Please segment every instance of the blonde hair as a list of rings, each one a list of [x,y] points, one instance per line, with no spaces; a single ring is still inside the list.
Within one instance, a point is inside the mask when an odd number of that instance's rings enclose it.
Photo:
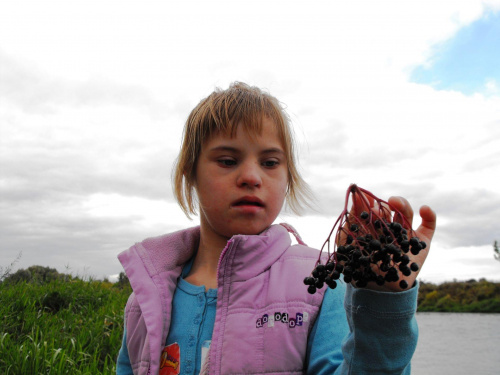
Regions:
[[[264,116],[272,120],[276,126],[287,159],[288,173],[288,180],[286,202],[292,211],[299,215],[304,206],[309,206],[311,194],[308,186],[298,172],[295,161],[293,137],[289,117],[280,103],[276,98],[256,87],[252,87],[244,83],[235,82],[226,90],[217,89],[202,101],[191,111],[184,128],[183,141],[174,172],[174,191],[176,198],[182,209],[188,217],[196,212],[194,191],[196,183],[196,166],[203,144],[213,136],[222,133],[234,137],[239,126],[243,126],[249,134],[260,134],[262,127],[262,121]]]

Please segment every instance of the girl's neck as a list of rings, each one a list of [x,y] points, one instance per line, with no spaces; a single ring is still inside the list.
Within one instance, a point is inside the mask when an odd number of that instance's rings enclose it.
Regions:
[[[191,269],[185,280],[194,285],[205,285],[206,289],[213,289],[217,288],[217,269],[220,256],[222,251],[227,244],[228,239],[220,236],[212,236],[213,232],[205,230],[205,226],[203,222],[200,228],[200,240],[198,249]]]

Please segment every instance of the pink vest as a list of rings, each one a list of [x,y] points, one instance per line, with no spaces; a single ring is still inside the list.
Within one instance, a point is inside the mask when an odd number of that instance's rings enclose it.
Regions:
[[[237,235],[230,239],[219,260],[217,303],[216,317],[208,360],[204,367],[207,374],[303,374],[308,335],[318,314],[322,301],[324,289],[314,295],[309,295],[302,281],[311,271],[318,256],[318,251],[307,247],[298,238],[299,244],[292,246],[288,232],[294,229],[285,225],[273,225],[258,236]],[[199,226],[163,236],[144,240],[118,256],[128,276],[134,291],[126,305],[127,349],[134,374],[158,374],[161,351],[164,347],[170,324],[172,299],[183,266],[193,255],[199,240]]]

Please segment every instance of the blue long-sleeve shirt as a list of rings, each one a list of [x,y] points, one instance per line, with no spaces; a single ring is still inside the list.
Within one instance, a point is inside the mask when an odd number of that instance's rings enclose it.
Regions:
[[[306,358],[307,373],[316,375],[353,373],[358,374],[410,374],[410,359],[416,347],[418,332],[415,315],[418,287],[399,293],[385,293],[355,288],[340,282],[337,289],[326,291],[320,312],[314,324],[308,339]],[[217,294],[215,288],[205,292],[205,286],[195,286],[182,279],[189,272],[190,263],[184,269],[173,299],[173,314],[166,345],[178,342],[181,352],[181,374],[199,374],[201,366],[203,347],[211,338],[215,317],[215,310]],[[126,343],[126,329],[117,362],[117,375],[125,375],[132,374]]]

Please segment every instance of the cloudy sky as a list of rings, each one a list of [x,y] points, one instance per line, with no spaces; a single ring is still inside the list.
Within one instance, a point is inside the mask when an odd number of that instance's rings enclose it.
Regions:
[[[0,227],[1,249],[0,266],[5,267],[22,254],[14,269],[37,264],[76,274],[101,278],[121,272],[116,254],[142,239],[198,224],[185,218],[173,199],[170,181],[172,164],[178,152],[182,126],[191,109],[216,87],[226,88],[232,81],[243,81],[269,91],[287,105],[299,144],[300,168],[317,196],[317,208],[298,218],[284,213],[277,220],[293,223],[310,246],[320,247],[342,208],[344,192],[353,181],[384,199],[392,195],[404,195],[415,208],[428,203],[438,213],[438,229],[420,279],[435,282],[481,278],[500,281],[500,262],[493,260],[493,240],[500,240],[500,1],[367,1],[181,1],[175,2],[131,1],[16,1],[0,2]]]

